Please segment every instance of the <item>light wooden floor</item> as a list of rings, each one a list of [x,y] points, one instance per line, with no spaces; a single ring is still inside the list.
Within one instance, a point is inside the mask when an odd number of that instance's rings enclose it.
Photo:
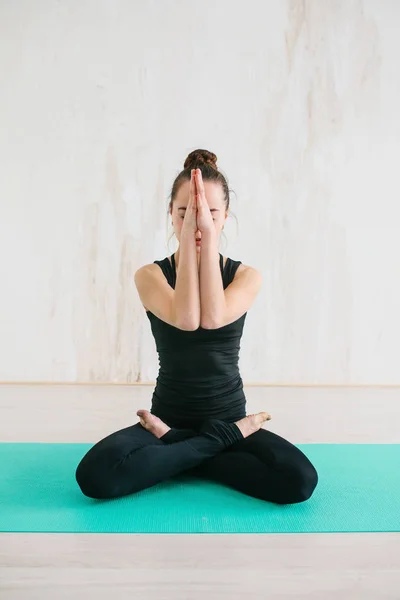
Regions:
[[[322,599],[361,600],[400,599],[400,533],[215,535],[93,534],[0,534],[0,600],[107,599],[180,600],[217,599]],[[295,443],[400,443],[400,388],[274,388],[245,386],[248,413],[266,410],[274,417],[267,425],[269,429]],[[0,441],[95,442],[109,433],[139,421],[135,413],[138,408],[149,408],[153,386],[6,386],[0,386]]]

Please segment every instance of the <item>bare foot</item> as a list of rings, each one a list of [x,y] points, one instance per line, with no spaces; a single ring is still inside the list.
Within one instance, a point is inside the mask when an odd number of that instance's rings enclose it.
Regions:
[[[248,415],[244,418],[237,422],[236,424],[245,438],[249,436],[253,433],[259,430],[262,426],[264,422],[271,419],[271,415],[266,412],[259,412],[261,413]]]
[[[160,438],[171,429],[171,428],[164,423],[161,419],[156,416],[151,414],[148,410],[140,409],[136,413],[140,418],[140,422],[143,427],[154,435],[158,438]]]

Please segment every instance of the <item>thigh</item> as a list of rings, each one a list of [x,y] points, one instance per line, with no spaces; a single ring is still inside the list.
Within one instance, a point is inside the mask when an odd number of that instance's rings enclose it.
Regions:
[[[221,453],[205,461],[199,468],[205,472],[209,466],[212,471],[214,463],[222,462],[225,464],[237,465],[238,456],[245,454],[249,457],[255,457],[257,461],[276,469],[289,468],[298,466],[299,461],[303,460],[304,455],[298,448],[282,437],[268,430],[261,429],[251,435],[233,444]]]
[[[238,453],[247,453],[256,457],[264,464],[279,470],[283,469],[297,471],[301,470],[312,465],[306,455],[292,443],[280,436],[266,429],[262,428],[248,437],[232,445],[227,451],[233,454]]]
[[[302,451],[285,439],[274,433],[264,429],[260,429],[252,435],[237,442],[222,452],[200,464],[194,471],[194,475],[228,485],[242,492],[255,497],[281,503],[289,501],[298,496],[306,489],[314,489],[318,478],[315,468]]]
[[[124,456],[131,452],[149,445],[163,445],[164,443],[143,427],[139,422],[133,425],[126,427],[110,434],[96,443],[86,454],[83,461],[88,460],[92,461],[101,457],[106,457],[111,462],[122,455]]]

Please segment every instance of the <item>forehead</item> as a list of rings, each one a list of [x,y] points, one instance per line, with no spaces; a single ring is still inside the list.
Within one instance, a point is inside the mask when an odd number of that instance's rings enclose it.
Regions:
[[[223,190],[221,184],[210,181],[203,181],[204,188],[207,201],[209,205],[213,204],[213,207],[223,207],[225,203]],[[189,201],[190,181],[185,181],[181,186],[179,190],[174,204],[178,210],[181,208],[186,208]]]

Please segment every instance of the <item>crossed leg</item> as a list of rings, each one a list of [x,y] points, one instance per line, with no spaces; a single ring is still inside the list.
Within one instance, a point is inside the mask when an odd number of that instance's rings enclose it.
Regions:
[[[194,467],[200,464],[204,460],[217,454],[244,437],[236,424],[214,419],[208,419],[202,423],[199,432],[186,431],[184,436],[178,431],[171,429],[164,437],[171,436],[175,433],[181,437],[168,444],[155,436],[139,423],[122,429],[109,435],[98,442],[87,452],[78,465],[75,474],[76,481],[84,494],[95,499],[105,499],[123,496],[145,489]]]
[[[84,494],[94,498],[112,498],[133,493],[186,471],[231,487],[245,494],[261,499],[282,504],[301,502],[310,497],[318,482],[317,472],[309,460],[299,449],[283,438],[267,430],[261,429],[244,438],[236,425],[213,419],[204,422],[198,432],[191,429],[171,429],[159,439],[138,424],[123,429],[108,436],[96,444],[82,459],[76,470],[76,479]]]
[[[302,451],[285,439],[267,429],[261,429],[248,437],[237,441],[222,452],[205,460],[200,464],[192,469],[188,473],[229,486],[247,495],[279,504],[286,504],[302,502],[310,498],[318,482],[318,475],[315,468],[307,457]],[[171,444],[176,438],[184,439],[185,435],[194,435],[188,430],[171,430],[169,440]]]

